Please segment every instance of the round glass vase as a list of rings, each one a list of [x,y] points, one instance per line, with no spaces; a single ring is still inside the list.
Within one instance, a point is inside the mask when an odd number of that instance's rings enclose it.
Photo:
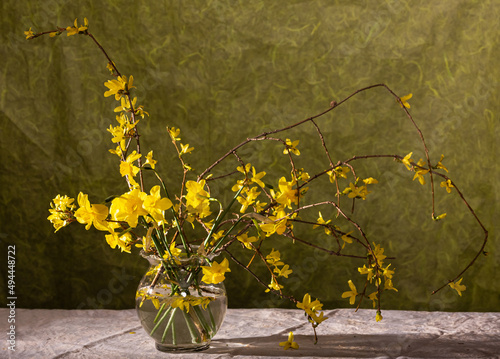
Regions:
[[[207,284],[201,281],[203,265],[208,265],[205,260],[195,254],[188,258],[176,258],[172,260],[161,262],[159,257],[141,252],[141,255],[149,261],[150,267],[140,282],[136,294],[136,308],[138,316],[144,329],[155,341],[156,350],[167,352],[198,351],[209,347],[211,340],[222,324],[227,308],[227,300],[226,291],[223,283],[215,284]]]

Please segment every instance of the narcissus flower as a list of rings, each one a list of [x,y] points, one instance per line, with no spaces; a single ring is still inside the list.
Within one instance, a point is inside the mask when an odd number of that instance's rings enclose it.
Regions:
[[[165,220],[164,215],[164,211],[172,207],[172,203],[170,199],[166,198],[161,198],[160,191],[160,187],[161,186],[157,185],[150,189],[150,195],[147,196],[144,201],[143,204],[144,209],[149,212],[151,216],[155,221],[160,222]]]
[[[143,206],[144,201],[148,195],[136,188],[126,193],[119,197],[114,199],[110,207],[110,213],[113,220],[122,222],[126,222],[130,227],[135,228],[138,223],[138,218],[141,216],[147,216],[148,212]]]
[[[210,209],[210,200],[209,202],[210,195],[204,188],[206,181],[202,179],[200,182],[192,181],[186,181],[186,187],[187,193],[185,197],[186,201],[186,205],[188,212],[192,214],[197,215],[201,218],[203,218],[211,214]]]
[[[214,261],[211,266],[202,266],[203,276],[202,281],[208,284],[217,284],[223,282],[225,279],[225,273],[230,272],[228,259],[224,257],[224,260],[220,264]]]
[[[104,205],[96,204],[90,204],[88,199],[88,195],[80,192],[77,199],[80,207],[74,214],[79,223],[86,224],[86,230],[88,230],[93,224],[96,229],[103,231],[108,231],[109,227],[106,221],[108,214],[108,207]]]
[[[294,337],[293,332],[289,332],[288,339],[287,341],[278,343],[280,344],[278,345],[281,346],[285,349],[283,350],[294,349],[298,349],[299,347],[299,345],[294,341]]]
[[[298,188],[293,188],[296,184],[295,180],[288,182],[285,177],[281,177],[279,181],[279,191],[276,195],[276,200],[277,202],[286,206],[290,209],[292,204],[298,204],[300,194]]]

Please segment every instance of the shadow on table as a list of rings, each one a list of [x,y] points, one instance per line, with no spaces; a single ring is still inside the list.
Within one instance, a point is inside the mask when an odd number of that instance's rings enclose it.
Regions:
[[[401,356],[409,357],[430,358],[498,358],[500,351],[500,341],[498,336],[476,336],[472,335],[457,337],[412,334],[404,335],[385,335],[340,335],[320,336],[317,344],[313,344],[314,336],[296,335],[295,340],[300,346],[299,350],[290,349],[285,352],[279,343],[287,340],[287,336],[279,335],[264,337],[225,339],[214,340],[206,354],[225,354],[251,356],[302,357],[340,357],[345,358],[354,357],[358,358],[369,357],[393,358]]]

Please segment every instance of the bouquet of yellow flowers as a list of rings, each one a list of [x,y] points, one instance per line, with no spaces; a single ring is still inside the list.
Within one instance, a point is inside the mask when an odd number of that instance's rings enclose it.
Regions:
[[[136,248],[152,265],[141,282],[136,297],[137,309],[143,326],[155,340],[159,350],[175,350],[181,345],[188,349],[199,349],[207,346],[220,325],[227,305],[223,283],[226,273],[231,271],[228,257],[265,287],[266,291],[290,300],[302,310],[314,329],[325,320],[322,303],[305,292],[302,301],[285,292],[284,284],[293,271],[293,265],[284,262],[281,253],[267,245],[267,238],[274,235],[323,251],[331,255],[357,258],[362,264],[355,270],[364,277],[360,291],[352,279],[347,282],[349,289],[340,295],[352,305],[360,306],[363,298],[368,298],[376,309],[376,321],[382,320],[381,305],[383,292],[396,291],[393,280],[395,272],[381,243],[369,239],[360,225],[353,219],[354,204],[368,199],[378,181],[370,176],[360,177],[354,163],[383,158],[400,163],[422,184],[430,180],[432,197],[432,220],[442,220],[447,213],[436,215],[434,208],[434,182],[439,178],[441,187],[458,195],[484,232],[484,240],[475,257],[454,277],[435,291],[439,291],[448,285],[460,294],[466,287],[461,283],[463,273],[476,261],[486,245],[488,233],[442,163],[444,156],[436,163],[432,162],[423,135],[409,111],[411,94],[400,97],[383,83],[359,89],[341,101],[333,101],[325,111],[296,123],[251,137],[233,147],[197,176],[192,176],[193,170],[185,158],[195,149],[182,139],[180,128],[167,126],[165,132],[175,149],[183,176],[177,193],[171,192],[152,150],[144,152],[139,124],[149,115],[135,97],[134,76],[125,76],[89,30],[87,18],[82,25],[75,20],[73,26],[37,33],[30,29],[24,33],[29,40],[47,34],[51,37],[81,35],[88,36],[104,54],[111,78],[105,82],[104,97],[113,97],[117,101],[116,122],[108,127],[113,146],[109,151],[119,160],[119,172],[129,188],[121,195],[108,198],[101,203],[90,203],[88,194],[79,193],[75,199],[58,194],[51,204],[49,219],[56,231],[74,222],[103,231],[107,244],[129,254]],[[360,93],[375,88],[384,88],[414,127],[421,141],[425,158],[414,161],[412,152],[402,155],[383,154],[356,156],[341,160],[333,160],[317,120]],[[322,171],[312,174],[297,165],[296,157],[301,155],[299,141],[282,135],[305,124],[313,125],[327,161]],[[290,166],[287,173],[269,175],[275,168],[259,168],[245,160],[241,150],[247,146],[262,141],[272,141],[278,144],[282,156],[286,156]],[[334,190],[320,201],[308,200],[307,192],[325,178]],[[296,226],[307,226],[325,233],[327,240],[318,244],[297,235]],[[211,188],[220,181],[223,193],[232,193],[226,203],[213,194]],[[244,262],[228,250],[238,244],[247,251],[249,259]],[[218,175],[214,169],[232,159],[236,165],[229,171]],[[257,275],[252,269],[258,262],[266,268],[267,279]],[[146,189],[144,178],[147,174],[158,180],[156,185]],[[292,339],[281,344],[286,349],[299,347]],[[321,209],[333,212],[333,216],[324,218]],[[362,254],[352,252],[353,245],[361,248]],[[217,259],[223,253],[226,257]]]

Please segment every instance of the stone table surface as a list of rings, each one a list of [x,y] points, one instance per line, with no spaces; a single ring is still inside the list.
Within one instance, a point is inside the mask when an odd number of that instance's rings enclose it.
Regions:
[[[375,323],[375,311],[346,309],[326,310],[325,314],[330,318],[317,328],[319,341],[315,346],[313,331],[300,310],[276,309],[229,309],[222,327],[213,340],[210,348],[202,352],[175,354],[162,353],[156,350],[153,342],[141,327],[134,310],[67,310],[15,309],[15,351],[9,350],[9,308],[0,308],[0,314],[3,337],[0,358],[167,358],[172,357],[193,359],[204,358],[283,358],[292,357],[317,358],[500,358],[500,312],[479,313],[393,311],[389,310],[383,311],[384,320]],[[301,347],[297,350],[284,350],[278,343],[286,340],[290,331],[294,331],[296,343]]]

